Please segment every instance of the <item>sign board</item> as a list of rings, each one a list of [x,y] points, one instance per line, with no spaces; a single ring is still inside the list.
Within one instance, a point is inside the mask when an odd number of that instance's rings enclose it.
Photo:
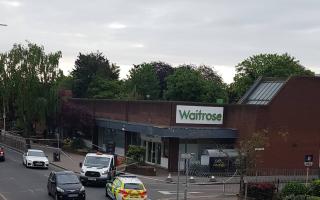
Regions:
[[[182,154],[181,155],[181,159],[191,159],[193,156],[193,154],[189,153],[184,153]]]
[[[311,167],[313,164],[313,155],[305,155],[304,160],[304,165],[307,167]]]
[[[264,150],[263,146],[262,148],[255,148],[255,151],[263,151]]]
[[[176,108],[176,123],[193,124],[223,124],[223,107],[218,107],[198,106],[191,106],[177,105]]]

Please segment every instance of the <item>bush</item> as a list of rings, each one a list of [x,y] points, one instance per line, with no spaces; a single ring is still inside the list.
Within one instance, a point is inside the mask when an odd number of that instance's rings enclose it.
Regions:
[[[311,195],[320,197],[320,179],[316,179],[318,180],[315,180],[311,183],[310,188],[310,193]]]
[[[295,182],[289,182],[291,183],[287,183],[284,187],[281,192],[284,197],[292,195],[296,196],[299,195],[305,195],[307,192],[308,191],[307,188],[304,184]]]
[[[132,159],[136,162],[140,163],[144,162],[145,158],[145,151],[146,151],[144,147],[133,145],[129,145],[127,153],[127,157],[133,158]]]
[[[275,189],[275,185],[271,183],[248,183],[247,193],[248,197],[249,197],[261,200],[271,200],[273,197]]]
[[[74,138],[71,143],[72,150],[73,149],[80,149],[85,148],[85,145],[84,141],[80,138]]]

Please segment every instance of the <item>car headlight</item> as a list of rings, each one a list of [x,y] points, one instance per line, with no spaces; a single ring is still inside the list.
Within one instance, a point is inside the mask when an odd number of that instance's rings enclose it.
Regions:
[[[82,173],[86,173],[85,172],[82,168],[80,172]]]
[[[59,187],[56,188],[57,192],[61,192],[62,193],[65,191]]]
[[[85,190],[84,186],[83,185],[80,190],[80,192],[86,191]]]
[[[32,163],[32,160],[27,160],[28,163]]]
[[[104,171],[101,173],[104,175],[108,174],[108,170]]]

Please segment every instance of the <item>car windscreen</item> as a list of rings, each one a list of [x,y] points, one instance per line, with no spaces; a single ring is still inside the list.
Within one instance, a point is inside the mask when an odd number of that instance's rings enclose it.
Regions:
[[[62,175],[57,175],[57,183],[60,184],[78,184],[79,182],[79,180],[77,176],[73,174],[60,174]]]
[[[45,157],[45,154],[43,152],[33,151],[29,151],[28,154],[28,156],[44,157]]]
[[[105,157],[91,156],[87,156],[84,163],[84,166],[91,167],[109,167],[110,158]]]
[[[144,190],[144,188],[142,184],[136,183],[128,183],[124,184],[124,189],[139,190]]]

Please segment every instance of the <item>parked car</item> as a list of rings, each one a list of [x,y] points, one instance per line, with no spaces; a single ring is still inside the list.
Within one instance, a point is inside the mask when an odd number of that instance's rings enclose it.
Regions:
[[[44,168],[48,169],[49,165],[49,161],[47,157],[42,150],[30,149],[29,148],[27,152],[23,154],[23,164],[27,167],[31,167]]]
[[[147,198],[147,191],[144,185],[137,177],[133,176],[129,176],[123,175],[125,176],[120,176],[114,179],[115,180],[111,183],[107,183],[106,186],[106,197],[108,197],[114,200],[132,200],[130,199],[139,200],[146,200]]]
[[[5,156],[4,149],[1,145],[0,148],[0,159],[1,161],[5,161]]]
[[[62,171],[58,172],[51,172],[48,178],[47,189],[47,191],[49,196],[53,196],[55,200],[63,200],[67,199],[78,200],[85,200],[86,196],[85,189],[79,180],[79,179],[75,173],[70,171]]]
[[[116,170],[115,163],[115,157],[114,155],[99,153],[100,152],[96,153],[88,153],[85,158],[83,163],[80,163],[81,171],[80,176],[80,180],[84,185],[89,182],[97,183],[101,183],[105,184],[107,182],[112,180],[115,175]]]

